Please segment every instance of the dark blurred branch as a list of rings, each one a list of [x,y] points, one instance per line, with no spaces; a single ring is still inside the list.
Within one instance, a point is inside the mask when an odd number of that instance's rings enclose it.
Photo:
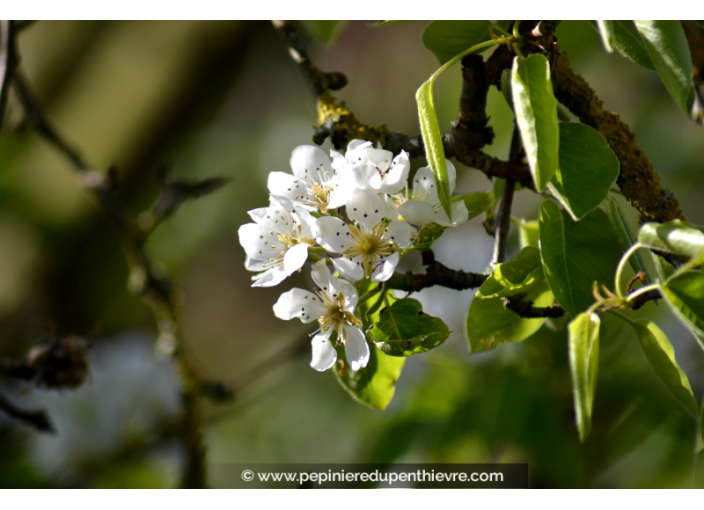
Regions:
[[[0,394],[0,410],[4,411],[9,416],[22,422],[27,425],[31,426],[42,432],[54,432],[53,427],[45,411],[29,411],[21,409],[17,407]]]
[[[17,30],[15,21],[10,20],[0,20],[0,130],[2,127],[8,99],[10,86],[12,82],[19,60],[16,50],[16,45],[15,38]]]
[[[551,307],[535,307],[531,301],[524,301],[523,299],[524,295],[521,294],[504,299],[504,306],[507,310],[511,310],[522,318],[560,318],[565,314],[565,310],[557,304]]]
[[[494,253],[492,260],[493,265],[504,263],[506,254],[508,235],[511,223],[510,220],[512,204],[515,188],[515,181],[507,179],[504,183],[502,194],[497,215],[495,219],[495,227],[496,225]],[[520,162],[523,156],[522,145],[518,126],[516,125],[513,132],[509,157],[510,161]]]
[[[195,183],[169,183],[164,176],[163,196],[159,197],[155,206],[149,213],[151,221],[146,229],[141,228],[115,193],[117,182],[116,172],[112,169],[105,177],[92,171],[76,150],[71,148],[47,119],[37,101],[28,83],[20,73],[16,73],[15,81],[25,113],[25,121],[28,127],[34,130],[69,159],[78,173],[80,181],[92,194],[98,204],[120,235],[130,270],[130,288],[150,305],[161,333],[160,338],[162,346],[172,351],[182,379],[182,393],[183,423],[181,439],[187,453],[187,461],[182,480],[182,486],[194,488],[205,486],[205,454],[200,427],[201,421],[198,397],[209,392],[210,388],[219,388],[222,394],[222,387],[215,384],[202,382],[183,350],[179,321],[181,299],[170,280],[155,268],[145,250],[145,245],[148,235],[158,223],[170,215],[184,200],[211,192],[219,188],[224,182],[216,179]]]
[[[422,262],[426,269],[426,274],[413,274],[409,272],[405,274],[395,273],[387,283],[388,288],[409,292],[416,292],[429,287],[437,285],[456,290],[464,290],[481,286],[488,276],[487,274],[474,273],[450,269],[441,263],[436,261],[431,250],[422,251]]]

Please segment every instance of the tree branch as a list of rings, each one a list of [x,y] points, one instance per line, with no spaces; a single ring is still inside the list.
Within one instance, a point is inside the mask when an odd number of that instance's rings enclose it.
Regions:
[[[10,88],[19,60],[16,50],[16,45],[15,38],[17,30],[15,24],[12,20],[0,20],[0,130],[2,127]]]
[[[392,289],[410,292],[416,292],[429,287],[437,285],[459,291],[479,287],[488,278],[487,274],[474,273],[450,269],[441,263],[436,261],[431,250],[422,251],[423,264],[426,268],[426,274],[419,274],[405,273],[407,274],[395,273],[387,282],[387,286]]]
[[[3,396],[0,394],[0,410],[4,411],[9,416],[22,422],[26,425],[31,426],[42,432],[49,432],[53,433],[54,429],[45,411],[29,411],[18,408]]]

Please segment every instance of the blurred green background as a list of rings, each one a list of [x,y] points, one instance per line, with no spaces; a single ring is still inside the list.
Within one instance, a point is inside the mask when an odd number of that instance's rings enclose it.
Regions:
[[[280,293],[293,286],[310,287],[306,270],[275,289],[251,289],[236,229],[248,221],[247,210],[267,205],[266,177],[271,170],[286,171],[292,149],[310,143],[316,108],[281,40],[268,22],[39,22],[18,37],[23,66],[51,120],[98,171],[115,164],[120,174],[120,193],[136,213],[148,206],[158,190],[157,168],[167,164],[176,178],[230,177],[231,183],[216,194],[188,203],[154,233],[147,248],[185,292],[185,346],[199,373],[239,391],[232,403],[207,406],[205,432],[212,487],[229,485],[221,467],[229,463],[324,462],[528,462],[532,487],[704,487],[704,465],[694,474],[695,424],[660,385],[629,328],[605,316],[592,434],[580,445],[574,423],[565,331],[544,326],[532,339],[469,357],[463,323],[473,292],[431,288],[418,294],[427,312],[442,318],[455,333],[447,343],[432,352],[408,359],[391,405],[383,412],[362,407],[347,395],[330,371],[320,374],[309,367],[310,350],[294,347],[312,327],[277,320],[270,309]],[[46,409],[58,430],[55,435],[40,434],[0,415],[0,487],[167,487],[176,484],[184,457],[171,426],[179,411],[178,381],[170,364],[154,354],[156,331],[150,309],[126,290],[128,273],[117,238],[79,183],[65,158],[33,134],[18,129],[22,113],[12,97],[0,145],[0,357],[22,356],[42,333],[77,334],[91,339],[89,381],[76,391],[50,392],[19,387],[0,387],[18,406]],[[556,31],[561,47],[569,53],[575,70],[587,78],[609,109],[621,114],[691,222],[704,225],[704,132],[681,114],[655,73],[602,49],[596,32],[585,22],[563,22]],[[414,92],[439,65],[421,43],[424,21],[371,30],[365,21],[339,24],[327,46],[308,30],[311,58],[323,70],[344,72],[351,83],[337,95],[347,101],[360,120],[414,135],[419,133]],[[436,258],[452,268],[483,272],[489,263],[493,243],[477,218],[446,234],[435,245]],[[639,313],[657,321],[668,335],[699,399],[704,392],[704,353],[692,335],[669,317],[665,306],[650,304]],[[487,152],[505,159],[514,121],[499,92],[491,89],[488,109],[497,138]],[[458,65],[440,78],[434,93],[442,127],[456,117],[462,74]],[[493,184],[478,172],[458,165],[458,192],[490,190]],[[517,194],[513,215],[534,220],[541,199],[527,190]],[[624,203],[634,229],[638,215]],[[511,233],[512,253],[518,252],[516,231]]]

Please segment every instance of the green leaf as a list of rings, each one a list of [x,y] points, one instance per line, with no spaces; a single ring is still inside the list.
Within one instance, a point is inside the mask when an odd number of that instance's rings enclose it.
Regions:
[[[451,201],[444,149],[433,100],[432,87],[433,83],[432,78],[418,88],[416,96],[424,145],[427,159],[435,178],[439,199],[446,214],[451,220]]]
[[[508,297],[527,292],[535,284],[544,280],[544,276],[539,249],[531,247],[526,247],[513,259],[495,266],[490,276],[481,286],[476,295],[477,298]]]
[[[606,140],[598,131],[584,124],[572,123],[561,123],[559,127],[559,167],[548,187],[576,222],[598,207],[607,196],[619,173],[619,161]]]
[[[615,42],[614,29],[613,25],[613,21],[609,20],[597,20],[596,22],[601,39],[605,49],[608,53],[612,53]]]
[[[422,37],[423,43],[426,48],[433,52],[442,65],[456,55],[477,44],[492,39],[489,31],[490,21],[482,20],[467,21],[453,20],[432,21],[426,28]]]
[[[642,348],[653,369],[666,388],[687,411],[695,417],[699,414],[697,403],[686,375],[677,364],[673,347],[666,336],[655,323],[645,320],[637,320],[633,325]]]
[[[301,24],[308,34],[326,44],[330,42],[335,31],[335,30],[342,21],[336,20],[302,20]]]
[[[521,249],[530,246],[537,248],[539,247],[539,222],[536,220],[529,220],[511,218],[512,222],[519,227],[519,243]]]
[[[395,392],[395,384],[399,377],[406,358],[385,355],[372,344],[370,348],[370,358],[367,366],[354,373],[346,362],[343,370],[339,371],[337,364],[332,367],[338,380],[343,387],[356,401],[376,409],[385,409],[391,400]],[[338,351],[338,359],[344,359],[344,348],[336,347]]]
[[[681,321],[687,327],[696,335],[700,342],[704,345],[704,273],[697,271],[689,271],[674,276],[661,284],[660,289],[672,311]]]
[[[421,251],[430,249],[432,245],[444,232],[446,228],[434,223],[423,226],[419,232],[417,237],[418,241],[414,248]]]
[[[643,41],[632,22],[629,20],[613,20],[614,39],[613,46],[620,54],[638,64],[651,70],[655,68]]]
[[[485,212],[491,205],[494,199],[493,193],[489,192],[474,192],[457,196],[452,199],[453,202],[463,200],[467,208],[468,214],[468,219],[471,219]]]
[[[638,233],[638,241],[646,247],[658,251],[677,255],[690,258],[698,258],[704,251],[704,230],[703,228],[681,220],[674,220],[663,224],[657,223],[647,223],[642,225]]]
[[[591,419],[598,372],[599,354],[599,339],[600,319],[596,313],[581,313],[568,325],[569,358],[573,393],[575,414],[580,440],[584,441],[591,429]]]
[[[498,297],[483,299],[475,297],[472,302],[469,309],[466,324],[466,331],[470,346],[470,352],[475,353],[492,349],[506,342],[519,342],[531,336],[541,327],[545,320],[545,318],[525,319],[504,307],[503,299]],[[554,303],[554,298],[546,282],[536,284],[525,296],[524,300],[533,302],[535,307],[548,307]]]
[[[414,299],[406,298],[397,301],[392,305],[381,310],[378,321],[368,335],[371,339],[382,352],[391,356],[399,356],[403,357],[427,351],[440,345],[449,337],[451,332],[441,319],[423,313],[421,303]]]
[[[366,25],[370,28],[381,28],[396,25],[406,23],[414,20],[381,20],[374,23]]]
[[[667,280],[675,273],[676,269],[673,264],[672,264],[660,256],[651,251],[652,258],[660,279],[663,280]]]
[[[336,346],[339,360],[345,361],[342,371],[337,363],[332,369],[335,373],[337,380],[350,395],[358,402],[377,409],[384,409],[391,400],[395,392],[395,384],[399,377],[405,362],[404,358],[389,356],[379,351],[371,341],[370,350],[370,359],[366,367],[353,373],[346,361],[344,347]],[[367,319],[366,314],[380,299],[384,299],[380,293],[376,293],[364,301],[358,304],[357,316],[363,320],[365,331],[378,321],[381,313],[378,307]],[[363,280],[359,290],[360,297],[379,285],[368,280]],[[386,301],[392,305],[396,300],[393,293],[387,292]]]
[[[567,212],[561,211],[555,202],[547,201],[542,204],[540,211],[540,247],[546,278],[558,302],[574,317],[593,303],[592,288],[594,281],[605,284],[613,290],[614,274],[622,253],[619,247],[619,242],[611,227],[607,215],[600,209],[595,210],[578,222],[572,221]]]
[[[512,96],[511,83],[511,69],[505,69],[502,71],[500,85],[501,92],[508,105],[513,112],[514,109]]]
[[[557,102],[554,96],[550,76],[550,66],[548,61],[542,54],[534,54],[526,59],[518,57],[514,59],[511,77],[511,89],[517,124],[519,128],[523,145],[537,191],[542,191],[554,176],[559,164],[559,132],[557,116]]]
[[[693,108],[696,94],[692,77],[692,59],[686,37],[680,21],[674,20],[660,20],[656,21],[636,20],[635,25],[655,67],[670,94],[683,112],[690,118],[694,119]]]
[[[624,253],[633,245],[638,242],[633,233],[617,200],[612,197],[607,197],[603,203],[603,207],[607,215],[613,231],[616,235],[619,241],[619,246]],[[643,272],[646,276],[646,283],[653,282],[646,267],[641,252],[637,251],[630,257],[629,262],[635,273]]]

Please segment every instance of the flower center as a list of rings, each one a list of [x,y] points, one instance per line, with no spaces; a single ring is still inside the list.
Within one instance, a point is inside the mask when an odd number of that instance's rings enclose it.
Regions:
[[[347,325],[361,327],[363,323],[352,313],[344,310],[345,300],[344,294],[340,293],[330,296],[327,292],[323,292],[320,296],[327,310],[326,314],[317,321],[321,324],[321,330],[326,331],[330,328],[338,332],[338,341],[344,344],[346,339],[345,337],[343,325]]]
[[[377,265],[397,251],[398,247],[394,241],[386,239],[385,235],[387,232],[386,226],[382,223],[374,228],[370,233],[357,226],[349,225],[350,232],[355,243],[353,247],[347,250],[343,255],[351,259],[358,257],[362,258],[361,263],[364,269],[366,276],[370,277]]]

